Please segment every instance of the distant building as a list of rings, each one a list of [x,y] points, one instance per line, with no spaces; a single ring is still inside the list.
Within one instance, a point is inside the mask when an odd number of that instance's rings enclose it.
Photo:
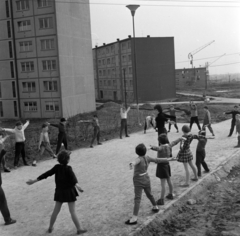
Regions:
[[[198,68],[192,68],[176,69],[175,74],[176,72],[176,87],[177,89],[186,87],[185,88],[189,87],[194,88],[205,88],[206,86],[208,73],[207,72],[206,67],[202,67]]]
[[[95,110],[95,100],[94,83],[93,64],[91,46],[90,15],[89,4],[79,4],[68,1],[64,3],[50,0],[0,0],[0,66],[0,118],[37,118],[66,117],[81,113]]]
[[[154,101],[160,100],[168,98],[172,98],[176,96],[175,83],[175,68],[174,45],[174,37],[166,37],[162,38],[158,37],[148,37],[144,38],[135,38],[136,56],[136,66],[138,90],[138,96],[139,102]],[[129,36],[129,38],[100,46],[93,48],[95,86],[96,98],[99,100],[104,100],[125,101],[125,95],[128,102],[136,101],[136,88],[134,54],[134,39]]]

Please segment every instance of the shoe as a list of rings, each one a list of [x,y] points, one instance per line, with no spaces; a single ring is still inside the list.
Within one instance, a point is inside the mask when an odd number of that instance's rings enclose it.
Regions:
[[[126,137],[131,137],[128,135],[126,135]]]
[[[46,231],[49,233],[52,233],[54,228],[50,228]]]
[[[87,230],[77,230],[77,235],[83,234],[87,232]]]
[[[29,164],[28,163],[24,163],[25,166],[29,166]]]
[[[169,193],[166,197],[167,199],[172,200],[174,199],[173,194],[171,194]]]
[[[231,135],[226,136],[229,137],[231,137]]]
[[[13,224],[17,222],[16,220],[10,219],[9,221],[5,222],[5,225],[8,225]]]
[[[4,172],[9,172],[7,173],[11,172],[10,169],[6,168],[4,168]]]
[[[99,142],[98,145],[102,145],[103,144]]]
[[[209,173],[210,171],[211,170],[205,171],[207,170],[202,171],[205,173]]]
[[[159,212],[159,208],[152,208],[152,212],[156,213]]]
[[[131,222],[129,221],[131,220],[128,220],[124,223],[128,225],[133,225],[137,224],[137,221]]]
[[[212,134],[213,137],[215,137],[215,134]]]
[[[194,181],[198,181],[198,178],[193,178],[190,180]]]
[[[92,144],[91,146],[90,144],[90,148],[93,148]]]
[[[177,130],[177,133],[179,133],[179,130]]]
[[[167,131],[170,132],[170,130]]]
[[[157,205],[164,205],[164,199],[160,199],[157,201]]]

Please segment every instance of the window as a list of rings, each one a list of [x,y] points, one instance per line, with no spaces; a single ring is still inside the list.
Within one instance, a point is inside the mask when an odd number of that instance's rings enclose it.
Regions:
[[[104,80],[104,86],[107,86],[107,82],[108,81]]]
[[[36,92],[36,86],[35,82],[22,82],[23,90],[23,92]]]
[[[15,81],[12,81],[12,91],[14,99],[16,96],[16,90],[15,85]]]
[[[56,60],[44,60],[43,62],[42,60],[43,71],[56,70]]]
[[[11,38],[11,28],[10,21],[7,21],[7,26],[8,38]]]
[[[45,40],[41,40],[41,50],[51,50],[55,48],[54,41],[54,39],[43,39]]]
[[[133,85],[132,80],[129,80],[130,85],[132,88]]]
[[[12,46],[12,42],[10,41],[8,42],[9,46],[9,57],[12,58],[13,58],[13,53]]]
[[[109,57],[107,60],[107,61],[108,66],[111,62]]]
[[[18,30],[21,32],[31,30],[31,24],[30,20],[24,20],[26,21],[21,21],[17,22],[18,26]]]
[[[6,17],[9,18],[10,16],[9,4],[8,0],[6,2],[5,0],[6,13]]]
[[[0,117],[3,117],[4,116],[3,109],[3,104],[1,100],[0,103]]]
[[[49,101],[45,103],[46,112],[47,111],[59,111],[59,102],[57,101]]]
[[[26,41],[22,42],[19,42],[20,50],[20,52],[28,52],[33,50],[32,43],[32,41]]]
[[[116,63],[115,62],[115,57],[112,57],[112,64]]]
[[[37,102],[24,102],[24,111],[27,112],[32,112],[32,111],[36,112],[37,110]]]
[[[113,80],[113,86],[116,86],[116,80]]]
[[[125,62],[126,60],[126,56],[122,56],[122,62]]]
[[[52,17],[48,17],[46,18],[41,18],[39,19],[39,23],[40,29],[54,28],[53,27],[53,19]]]
[[[105,59],[103,59],[102,62],[103,65],[105,65]]]
[[[21,64],[22,72],[30,72],[34,71],[34,62],[32,61],[28,61],[30,62],[22,62]]]
[[[10,66],[11,74],[11,78],[14,78],[14,66],[13,61],[10,61]]]
[[[1,85],[1,81],[0,84],[0,98],[2,98]]]
[[[126,48],[126,43],[122,43],[121,48],[122,46],[122,50],[125,50]]]
[[[17,117],[18,117],[18,115],[17,102],[15,101],[13,101],[14,109],[14,116]]]
[[[99,76],[102,76],[102,72],[103,71],[99,70]]]
[[[129,67],[129,74],[132,74],[132,67]]]
[[[107,46],[106,51],[107,55],[109,52],[109,48]]]
[[[111,48],[111,52],[114,52],[114,46],[112,44]]]
[[[106,76],[106,72],[107,71],[103,70],[103,76]]]
[[[132,58],[130,53],[128,56],[128,61],[131,62]]]
[[[57,81],[45,81],[43,82],[44,88],[45,93],[47,90],[47,92],[50,91],[58,91]]]
[[[98,60],[98,65],[101,66],[101,60]]]
[[[39,8],[43,7],[47,7],[52,5],[51,1],[53,0],[38,0],[38,6]]]
[[[109,68],[108,72],[108,76],[112,75],[111,74],[111,70]]]
[[[112,76],[115,76],[115,69],[112,69]]]
[[[17,2],[16,0],[17,10],[18,11],[29,10],[29,0],[18,0]]]
[[[128,49],[132,48],[131,47],[131,42],[128,42]]]
[[[111,80],[108,81],[108,86],[111,86]]]
[[[101,87],[102,85],[102,81],[101,79],[99,83],[100,85]]]

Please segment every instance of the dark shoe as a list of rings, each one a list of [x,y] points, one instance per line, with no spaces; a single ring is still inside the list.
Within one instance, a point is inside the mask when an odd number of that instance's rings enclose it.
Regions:
[[[78,230],[77,233],[77,235],[83,234],[87,232],[87,230]]]
[[[126,135],[126,137],[131,137],[128,135]]]
[[[103,144],[99,142],[98,145],[102,145]]]
[[[164,205],[164,199],[160,199],[157,201],[157,205]]]
[[[91,146],[90,144],[90,148],[93,148],[92,144]]]
[[[226,136],[229,137],[231,137],[231,135]]]
[[[119,138],[122,139],[122,137]]]
[[[209,173],[210,171],[211,170],[205,171],[207,170],[202,171],[205,173]]]
[[[179,130],[177,130],[177,133],[179,133]]]
[[[156,213],[160,211],[159,210],[158,208],[152,208],[152,212]]]
[[[170,130],[167,131],[170,132]]]
[[[24,164],[25,166],[29,166],[29,165],[26,161]]]
[[[129,221],[131,220],[128,220],[124,223],[128,225],[133,225],[137,224],[137,221],[131,222]]]
[[[174,199],[173,194],[171,194],[169,193],[166,197],[167,199],[172,200]]]
[[[5,225],[8,225],[13,224],[17,222],[16,220],[10,219],[9,221],[5,222]]]
[[[194,181],[198,181],[198,178],[193,178],[190,180]]]
[[[7,173],[11,172],[10,169],[6,168],[4,168],[4,172],[9,172]]]
[[[52,233],[54,228],[50,228],[46,231],[49,233]]]

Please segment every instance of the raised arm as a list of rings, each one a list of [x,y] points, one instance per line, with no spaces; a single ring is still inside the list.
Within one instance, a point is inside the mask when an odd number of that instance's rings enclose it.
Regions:
[[[128,113],[129,112],[131,108],[129,106],[126,111]]]
[[[43,140],[43,133],[41,133],[40,136],[39,141],[38,148],[40,151],[40,147]]]
[[[231,111],[229,112],[224,112],[224,114],[232,114],[234,112]]]
[[[184,139],[182,138],[178,138],[178,139],[170,143],[171,148],[172,147],[176,145]]]
[[[28,119],[25,124],[23,126],[23,130],[25,130],[28,126],[30,123]]]

